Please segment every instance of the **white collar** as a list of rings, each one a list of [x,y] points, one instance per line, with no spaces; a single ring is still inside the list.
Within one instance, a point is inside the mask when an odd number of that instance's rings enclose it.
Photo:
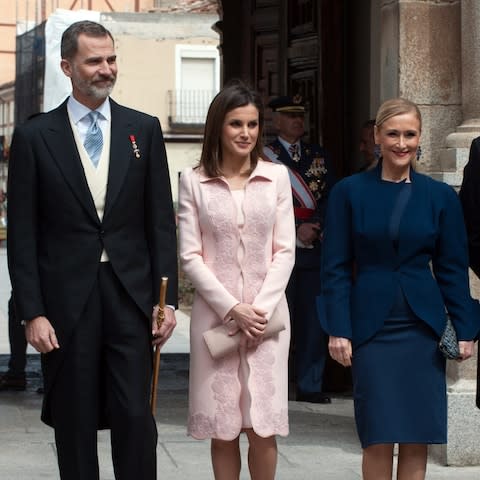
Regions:
[[[288,142],[279,136],[277,137],[279,141],[285,149],[286,151],[290,153],[289,149],[291,145],[297,145],[298,147],[299,153],[301,150],[301,145],[300,140],[298,140],[292,144]]]
[[[71,95],[68,99],[67,103],[67,107],[69,111],[72,120],[75,125],[85,117],[92,110],[83,104],[82,104]],[[103,118],[110,122],[111,117],[111,111],[110,104],[108,96],[103,103],[97,108],[95,110],[99,112]]]

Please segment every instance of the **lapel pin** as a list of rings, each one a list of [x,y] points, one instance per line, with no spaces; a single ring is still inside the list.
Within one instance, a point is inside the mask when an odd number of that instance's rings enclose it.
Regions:
[[[132,145],[133,152],[135,156],[137,159],[140,158],[140,151],[137,145],[135,136],[134,135],[130,135],[129,137]]]

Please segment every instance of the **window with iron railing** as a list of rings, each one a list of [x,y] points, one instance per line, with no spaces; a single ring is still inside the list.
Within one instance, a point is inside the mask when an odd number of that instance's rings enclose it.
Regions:
[[[203,129],[208,109],[211,102],[216,93],[214,90],[170,90],[168,93],[169,115],[169,125],[172,130],[179,130],[183,131],[190,130],[194,131]]]

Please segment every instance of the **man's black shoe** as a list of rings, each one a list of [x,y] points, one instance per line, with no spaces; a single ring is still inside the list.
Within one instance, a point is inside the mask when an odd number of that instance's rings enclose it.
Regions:
[[[8,372],[0,376],[0,391],[24,391],[26,388],[26,381],[25,376],[19,375],[10,375]]]
[[[331,404],[331,398],[327,395],[321,392],[298,392],[296,396],[296,401],[307,402],[311,403],[324,404]]]

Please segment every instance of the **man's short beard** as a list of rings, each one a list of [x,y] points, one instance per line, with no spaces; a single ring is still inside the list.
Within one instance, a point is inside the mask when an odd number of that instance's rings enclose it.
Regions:
[[[104,100],[110,95],[116,82],[116,74],[102,75],[98,73],[94,75],[92,79],[84,79],[80,73],[78,68],[73,63],[72,68],[72,81],[75,79],[76,88],[85,95],[96,100]],[[96,82],[100,81],[111,81],[110,85],[103,87],[97,86]]]
[[[104,87],[99,87],[93,84],[89,85],[88,90],[88,95],[98,100],[105,99],[110,95],[113,90],[113,88],[115,84],[115,80],[113,81],[112,81],[111,85]]]

